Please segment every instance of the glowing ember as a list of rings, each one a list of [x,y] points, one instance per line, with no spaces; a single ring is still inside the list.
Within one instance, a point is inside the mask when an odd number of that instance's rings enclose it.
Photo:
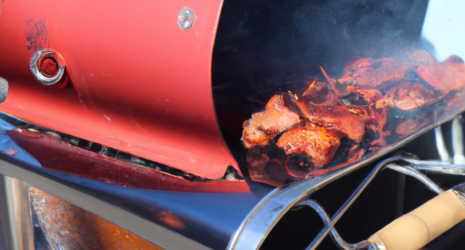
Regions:
[[[398,141],[433,123],[438,111],[451,109],[446,107],[459,97],[465,85],[465,64],[459,57],[453,56],[442,63],[423,50],[416,50],[394,58],[382,58],[378,59],[364,58],[348,64],[340,79],[333,81],[321,67],[322,72],[328,84],[322,81],[314,80],[302,95],[290,91],[273,96],[266,106],[265,111],[253,114],[251,119],[245,122],[242,140],[249,153],[247,158],[251,179],[257,181],[275,185],[280,185],[288,182],[321,174],[349,165],[361,160],[366,154],[376,152]]]

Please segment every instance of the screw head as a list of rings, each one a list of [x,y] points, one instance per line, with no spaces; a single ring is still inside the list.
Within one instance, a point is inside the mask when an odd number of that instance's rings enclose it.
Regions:
[[[39,80],[42,84],[49,86],[54,85],[59,82],[62,78],[64,74],[65,68],[65,63],[63,59],[60,54],[52,50],[44,49],[45,50],[40,50],[34,53],[33,57],[31,58],[30,67],[31,71],[38,81]]]
[[[58,71],[59,65],[58,67],[58,62],[52,57],[45,57],[39,64],[39,72],[43,74],[44,76],[48,77],[52,77],[56,75]]]
[[[180,12],[178,16],[178,26],[183,30],[187,30],[191,28],[194,24],[196,18],[194,12],[189,8],[183,8]]]

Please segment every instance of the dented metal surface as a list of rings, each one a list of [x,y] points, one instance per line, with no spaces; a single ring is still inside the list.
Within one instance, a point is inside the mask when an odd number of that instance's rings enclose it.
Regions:
[[[216,180],[207,179],[161,164],[104,146],[100,144],[44,128],[7,116],[0,114],[1,117],[10,123],[8,128],[3,127],[7,136],[18,146],[24,150],[37,161],[42,167],[72,174],[125,187],[172,191],[191,192],[250,192],[246,183],[233,167],[229,167],[223,178]],[[11,156],[15,155],[22,160],[22,155],[17,155],[21,151],[10,145],[5,153]]]

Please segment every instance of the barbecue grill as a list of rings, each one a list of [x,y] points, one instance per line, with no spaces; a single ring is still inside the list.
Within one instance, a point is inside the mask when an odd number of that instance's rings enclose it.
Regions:
[[[146,247],[172,249],[361,249],[376,246],[365,240],[385,225],[447,189],[464,181],[463,120],[461,113],[465,111],[465,80],[464,51],[461,44],[465,22],[461,12],[465,5],[459,1],[418,0],[398,1],[317,0],[305,1],[146,1],[137,3],[73,1],[44,3],[23,0],[0,2],[0,127],[1,175],[0,215],[5,249],[109,249]],[[427,245],[427,249],[458,249],[464,244],[461,223]],[[125,232],[113,238],[104,232]]]

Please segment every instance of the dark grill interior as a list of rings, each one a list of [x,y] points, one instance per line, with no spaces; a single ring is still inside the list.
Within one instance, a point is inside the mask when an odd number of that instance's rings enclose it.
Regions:
[[[322,66],[330,76],[337,77],[347,63],[363,57],[371,57],[376,58],[389,56],[418,46],[427,5],[427,1],[421,0],[391,1],[346,0],[308,1],[259,1],[225,1],[221,14],[212,60],[212,85],[217,114],[224,137],[240,165],[243,173],[247,174],[245,163],[245,152],[240,141],[242,129],[242,123],[250,117],[252,113],[263,110],[266,103],[273,94],[285,91],[303,92],[309,85],[308,81],[317,76],[323,80],[319,67]]]
[[[387,57],[404,50],[419,47],[428,48],[428,42],[419,40],[428,1],[424,0],[384,1],[368,0],[250,1],[226,1],[221,14],[213,55],[212,75],[213,93],[218,119],[224,136],[254,193],[260,197],[274,187],[249,181],[245,158],[246,152],[241,143],[242,123],[250,117],[252,113],[263,110],[266,103],[273,94],[289,90],[302,93],[308,86],[308,81],[316,76],[322,79],[319,67],[323,67],[330,76],[338,77],[347,63],[365,57]],[[346,241],[353,243],[363,240],[402,214],[412,210],[434,196],[423,184],[410,177],[406,177],[391,170],[384,170],[366,190],[335,226]],[[303,249],[323,226],[321,221],[310,207],[288,212],[272,231],[263,245],[262,249]],[[349,174],[311,196],[321,203],[330,215],[333,215],[375,165],[371,165]],[[438,159],[432,130],[402,148],[424,159]],[[465,243],[462,231],[465,226],[463,222],[424,248],[429,249],[460,249]],[[440,175],[428,175],[445,189],[465,180],[465,178]],[[318,249],[337,249],[327,236]],[[444,132],[445,138],[450,138],[450,123],[446,123]]]

